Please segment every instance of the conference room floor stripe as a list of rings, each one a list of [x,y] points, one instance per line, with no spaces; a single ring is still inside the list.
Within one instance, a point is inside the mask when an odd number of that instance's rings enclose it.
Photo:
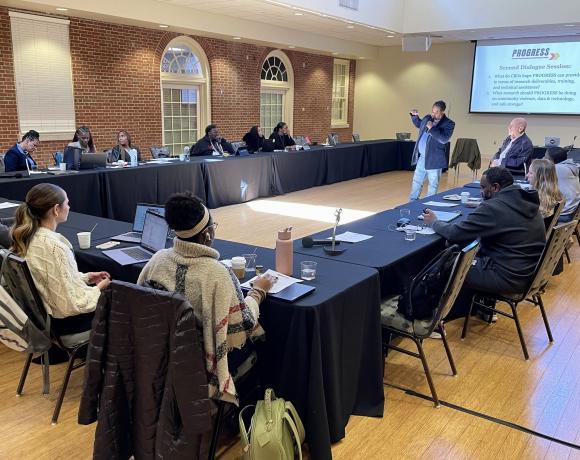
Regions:
[[[557,438],[542,433],[512,422],[495,417],[464,407],[439,399],[441,405],[464,413],[490,421],[540,438],[560,444],[573,449],[580,450],[580,445],[576,444]],[[425,400],[432,401],[430,396],[394,384],[383,382],[384,386],[389,387],[403,391],[406,395],[417,397]]]

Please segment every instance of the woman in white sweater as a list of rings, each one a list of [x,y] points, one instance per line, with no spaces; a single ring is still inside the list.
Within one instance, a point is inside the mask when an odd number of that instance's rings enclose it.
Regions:
[[[36,287],[43,301],[44,306],[53,319],[52,326],[57,334],[64,335],[90,330],[92,319],[100,294],[110,283],[110,275],[106,272],[98,272],[80,273],[78,269],[71,243],[63,236],[55,231],[59,223],[66,222],[69,211],[69,201],[65,191],[56,185],[45,183],[34,186],[27,194],[25,202],[19,205],[16,212],[16,220],[11,232],[12,240],[12,251],[26,260]]]
[[[269,276],[259,277],[244,299],[239,282],[230,269],[219,262],[220,254],[211,248],[217,224],[212,221],[209,211],[198,198],[189,193],[172,195],[165,205],[165,218],[169,226],[176,233],[173,248],[158,251],[145,266],[139,277],[138,284],[150,283],[154,287],[181,293],[191,303],[197,323],[202,330],[206,369],[208,374],[209,392],[210,397],[237,404],[238,397],[234,381],[238,369],[248,359],[251,348],[247,343],[262,336],[264,332],[258,322],[260,303],[272,286],[274,280]]]

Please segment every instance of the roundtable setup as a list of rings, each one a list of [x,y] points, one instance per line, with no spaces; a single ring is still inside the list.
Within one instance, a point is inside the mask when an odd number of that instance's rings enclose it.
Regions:
[[[313,459],[332,459],[331,445],[345,437],[345,428],[351,415],[382,417],[384,405],[382,346],[380,311],[380,298],[401,292],[423,265],[445,245],[444,239],[437,235],[418,235],[414,241],[405,241],[405,232],[395,231],[401,208],[409,209],[412,223],[420,225],[419,217],[426,201],[442,201],[440,194],[337,227],[337,232],[351,231],[373,237],[355,244],[341,243],[346,250],[338,256],[328,256],[321,247],[303,248],[299,239],[294,242],[294,274],[299,275],[301,261],[314,261],[318,263],[316,279],[304,283],[316,287],[312,293],[291,303],[269,296],[261,306],[260,321],[266,332],[266,342],[257,348],[263,383],[274,388],[277,394],[293,402],[305,424],[309,448]],[[136,281],[144,264],[121,266],[105,255],[96,246],[109,241],[113,236],[132,230],[129,223],[71,212],[68,221],[57,228],[73,245],[80,271],[109,271],[114,279],[130,282]],[[223,260],[253,252],[254,248],[248,245],[220,240],[215,240],[214,245]],[[257,263],[267,268],[275,268],[274,250],[260,247],[255,250]],[[90,230],[96,223],[90,249],[79,249],[76,233]],[[457,219],[463,219],[472,210],[459,203],[454,209],[459,211]],[[12,216],[15,208],[0,209],[0,217]],[[315,239],[329,237],[332,229],[312,235]],[[445,192],[457,194],[474,189],[461,188]],[[167,248],[173,242],[167,239]]]
[[[308,150],[284,152],[260,153],[248,156],[214,157],[193,157],[188,161],[180,162],[178,158],[167,160],[162,164],[152,162],[135,167],[119,167],[113,166],[103,169],[67,172],[63,174],[39,173],[27,178],[0,178],[0,196],[15,200],[24,200],[27,191],[37,183],[48,182],[59,186],[66,191],[76,212],[128,222],[133,222],[136,203],[164,203],[172,193],[190,191],[201,199],[211,208],[247,202],[257,198],[272,196],[395,170],[412,170],[411,159],[415,143],[411,141],[376,140],[341,144],[332,147],[316,146]]]

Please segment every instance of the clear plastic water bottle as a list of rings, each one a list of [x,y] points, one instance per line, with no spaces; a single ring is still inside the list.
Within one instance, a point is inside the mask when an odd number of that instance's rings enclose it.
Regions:
[[[189,161],[190,159],[190,148],[189,146],[185,146],[183,149],[183,153],[185,157],[185,161]]]
[[[138,154],[136,149],[130,149],[129,152],[131,162],[130,163],[131,167],[135,167],[138,166]]]

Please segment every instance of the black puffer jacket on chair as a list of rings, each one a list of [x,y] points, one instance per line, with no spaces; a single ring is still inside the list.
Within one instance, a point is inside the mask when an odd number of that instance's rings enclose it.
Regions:
[[[128,459],[133,455],[136,460],[151,459],[200,459],[202,434],[211,430],[210,405],[201,341],[190,304],[178,295],[116,281],[101,295],[96,311],[87,356],[84,389],[79,410],[79,424],[90,424],[97,421],[93,459]]]

